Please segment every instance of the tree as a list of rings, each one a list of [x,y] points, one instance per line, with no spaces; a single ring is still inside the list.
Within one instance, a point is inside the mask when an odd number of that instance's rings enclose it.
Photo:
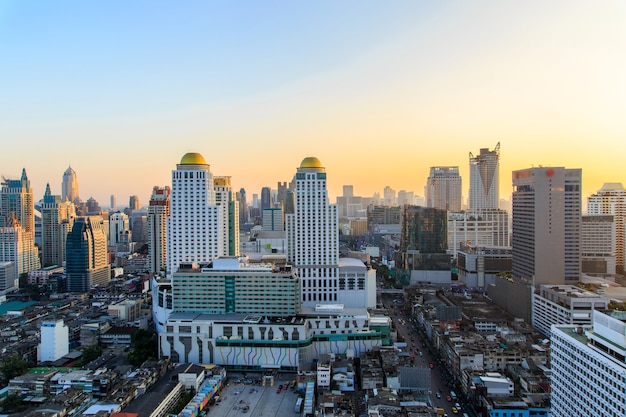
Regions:
[[[127,357],[129,362],[133,365],[138,366],[149,359],[157,359],[157,345],[156,334],[144,329],[137,329],[131,336],[131,346],[133,350]]]
[[[90,346],[83,349],[82,362],[84,364],[86,364],[96,359],[101,356],[102,352],[102,348],[100,346],[96,345],[94,346]]]
[[[0,370],[2,373],[2,381],[5,385],[8,384],[9,380],[21,375],[27,372],[29,367],[28,362],[20,358],[17,353],[15,353],[5,358],[0,365]]]
[[[26,288],[28,284],[28,273],[21,273],[19,276],[19,284],[18,284],[20,289]]]
[[[9,394],[2,403],[2,412],[16,412],[22,410],[22,401],[19,395],[15,394]]]

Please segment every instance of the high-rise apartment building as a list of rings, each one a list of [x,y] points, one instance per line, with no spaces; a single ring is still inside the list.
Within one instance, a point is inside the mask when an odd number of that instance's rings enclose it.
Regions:
[[[8,179],[3,179],[2,186],[0,193],[0,211],[6,223],[9,218],[15,217],[19,222],[24,231],[35,232],[34,199],[33,192],[30,186],[30,182],[27,176],[25,169],[23,169],[20,179],[16,180]]]
[[[561,167],[537,167],[512,172],[513,188],[512,201],[513,205],[512,228],[512,272],[515,280],[533,285],[536,289],[541,284],[561,285],[578,281],[580,274],[581,175],[581,169],[568,169]]]
[[[170,186],[161,187],[155,186],[153,189],[148,208],[147,220],[148,228],[148,261],[149,271],[153,273],[159,273],[166,265],[166,229],[167,218],[170,213]]]
[[[87,292],[94,286],[106,286],[110,280],[110,266],[108,260],[107,242],[104,221],[101,216],[88,216],[77,218],[66,240],[66,271],[68,292]]]
[[[621,183],[606,183],[596,194],[589,196],[587,204],[587,214],[610,214],[614,216],[615,228],[615,247],[616,265],[621,268],[626,267],[626,191]]]
[[[593,310],[592,326],[562,325],[552,325],[551,346],[551,408],[550,415],[556,417],[587,416],[626,416],[626,365],[623,354],[626,350],[626,317],[623,311],[603,311]]]
[[[227,176],[214,177],[214,181],[215,200],[216,204],[219,208],[219,215],[220,229],[222,234],[221,239],[222,248],[219,253],[231,256],[238,256],[240,244],[239,236],[239,206],[235,194],[232,189],[231,182],[231,177]]]
[[[479,154],[475,156],[470,152],[469,157],[469,170],[470,174],[469,197],[469,210],[499,209],[499,169],[500,143],[498,143],[492,151],[487,148],[481,148]]]
[[[462,180],[460,176],[458,166],[438,166],[430,168],[430,173],[427,181],[426,190],[426,202],[428,207],[451,211],[461,211],[462,207]]]
[[[79,197],[79,189],[76,172],[70,166],[66,170],[63,175],[62,184],[62,193],[61,197],[63,201],[69,200],[67,201],[75,202]]]
[[[64,200],[58,195],[52,195],[49,184],[47,184],[43,199],[43,203],[41,207],[42,235],[41,262],[44,267],[54,265],[63,266],[65,259],[65,244],[68,228],[68,223],[73,224],[76,217],[75,204],[68,200]]]
[[[317,304],[337,302],[339,287],[338,277],[339,265],[338,211],[336,204],[329,204],[325,169],[316,157],[308,157],[303,159],[295,175],[294,180],[296,185],[295,196],[295,213],[286,215],[288,259],[296,269],[302,283],[302,301],[303,307],[313,307]]]
[[[170,199],[170,215],[167,219],[167,272],[168,276],[177,271],[180,265],[184,263],[206,263],[221,255],[226,255],[223,251],[221,223],[219,219],[220,209],[216,204],[213,177],[209,166],[203,156],[198,153],[187,153],[181,159],[176,169],[172,171],[172,183]]]

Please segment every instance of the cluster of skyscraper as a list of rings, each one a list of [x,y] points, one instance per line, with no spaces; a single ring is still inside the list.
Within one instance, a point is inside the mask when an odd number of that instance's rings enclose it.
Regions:
[[[621,184],[609,183],[588,199],[586,216],[581,213],[581,169],[542,166],[513,171],[511,234],[508,213],[500,208],[499,189],[499,143],[493,150],[481,149],[478,155],[469,154],[470,183],[467,209],[463,211],[461,178],[457,166],[432,166],[427,182],[424,207],[408,203],[383,210],[371,204],[364,210],[348,185],[336,204],[329,204],[326,170],[316,157],[303,158],[291,182],[280,183],[275,197],[269,187],[263,188],[256,217],[263,219],[262,231],[251,235],[250,241],[240,243],[240,224],[249,220],[245,190],[234,193],[229,176],[214,176],[202,154],[186,153],[172,172],[172,186],[154,187],[147,210],[133,231],[149,246],[146,269],[160,277],[152,281],[154,310],[159,336],[160,353],[181,362],[218,363],[243,369],[280,368],[296,370],[323,353],[358,353],[389,342],[389,320],[368,310],[376,304],[375,274],[359,259],[339,257],[339,232],[342,218],[358,217],[358,212],[367,211],[369,233],[397,221],[399,240],[395,259],[398,279],[406,284],[427,283],[449,284],[452,259],[457,259],[460,279],[467,285],[488,288],[490,297],[515,315],[534,323],[533,306],[544,286],[577,283],[583,273],[609,277],[624,269],[626,254],[626,192]],[[25,169],[18,180],[3,179],[0,195],[0,290],[15,290],[20,276],[41,267],[64,266],[67,291],[85,292],[98,285],[106,285],[111,278],[110,253],[127,249],[131,238],[128,212],[103,213],[95,201],[80,201],[76,173],[69,167],[63,175],[62,196],[53,195],[48,184],[39,206],[41,214],[41,242],[36,246],[35,201]],[[591,360],[602,365],[586,372],[611,381],[610,372],[618,373],[622,384],[626,374],[623,357],[626,320],[613,314],[594,313],[594,331],[555,326],[555,402],[568,411],[589,405],[572,397],[567,391],[577,387],[568,354]],[[547,333],[549,326],[545,313],[536,323]],[[382,202],[398,201],[389,186]],[[510,279],[496,279],[496,272],[510,271]],[[140,211],[138,198],[132,197],[131,210]],[[615,403],[612,409],[624,411]]]

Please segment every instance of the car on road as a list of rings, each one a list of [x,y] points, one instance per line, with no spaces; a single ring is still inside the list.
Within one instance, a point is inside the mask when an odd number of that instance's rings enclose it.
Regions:
[[[436,398],[439,399],[441,398],[441,395],[438,391],[436,394]]]
[[[452,401],[452,398],[448,395],[447,394],[446,399],[449,403],[450,402]]]
[[[430,369],[433,369],[434,368],[434,364],[432,363],[429,364]]]
[[[458,414],[458,410],[457,408],[453,406],[452,408],[452,412],[455,414]]]

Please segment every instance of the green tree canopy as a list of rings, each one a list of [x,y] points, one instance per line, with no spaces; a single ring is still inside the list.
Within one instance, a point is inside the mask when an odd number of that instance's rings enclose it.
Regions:
[[[29,367],[28,362],[20,358],[17,353],[16,353],[4,358],[0,365],[0,371],[2,374],[2,381],[4,385],[8,384],[9,380],[21,375],[27,372]]]

